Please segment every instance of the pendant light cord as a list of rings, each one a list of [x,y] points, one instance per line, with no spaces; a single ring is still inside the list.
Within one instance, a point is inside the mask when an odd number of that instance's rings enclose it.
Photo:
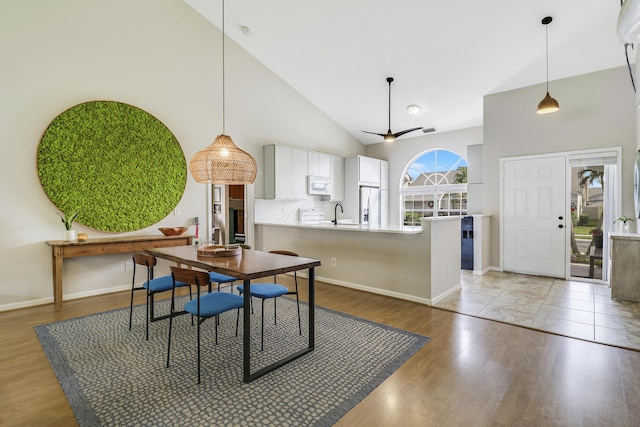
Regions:
[[[225,115],[225,105],[226,101],[225,96],[225,2],[226,1],[222,0],[222,134],[226,134],[225,127],[226,118]]]

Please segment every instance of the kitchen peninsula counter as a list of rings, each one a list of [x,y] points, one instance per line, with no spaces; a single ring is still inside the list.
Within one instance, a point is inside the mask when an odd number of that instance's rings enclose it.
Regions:
[[[321,260],[322,264],[316,271],[317,279],[324,282],[422,303],[433,305],[460,288],[460,228],[460,217],[423,218],[421,227],[372,227],[356,224],[345,224],[317,223],[311,224],[289,223],[255,223],[255,249],[266,251],[281,249],[291,250],[303,256]]]
[[[262,225],[282,227],[289,227],[327,230],[338,231],[348,231],[389,233],[418,234],[422,233],[422,227],[416,226],[409,227],[407,226],[379,226],[363,225],[349,222],[345,222],[334,224],[330,222],[305,223],[301,222],[293,223],[256,223],[256,225]]]

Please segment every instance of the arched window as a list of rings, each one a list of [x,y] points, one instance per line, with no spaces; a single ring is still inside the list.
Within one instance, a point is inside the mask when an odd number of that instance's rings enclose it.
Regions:
[[[455,153],[444,149],[435,149],[423,153],[414,158],[405,170],[401,191],[401,196],[403,224],[409,226],[419,226],[422,217],[467,215],[467,163],[462,157]]]

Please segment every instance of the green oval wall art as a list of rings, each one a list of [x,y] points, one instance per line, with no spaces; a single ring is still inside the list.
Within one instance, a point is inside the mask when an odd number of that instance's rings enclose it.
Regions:
[[[138,230],[153,225],[168,215],[180,201],[186,185],[187,170],[184,154],[176,138],[164,124],[148,113],[134,106],[112,101],[93,101],[77,105],[65,111],[54,119],[46,130],[39,145],[37,156],[37,169],[43,189],[52,202],[64,213],[81,212],[77,222],[97,230],[119,232]],[[52,211],[52,221],[57,219]]]

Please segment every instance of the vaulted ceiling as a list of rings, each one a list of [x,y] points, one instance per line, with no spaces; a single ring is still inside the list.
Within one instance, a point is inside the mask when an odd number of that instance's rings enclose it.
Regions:
[[[482,125],[483,96],[494,93],[546,82],[545,27],[540,23],[544,16],[553,16],[553,22],[548,25],[550,90],[553,96],[553,80],[626,65],[625,48],[615,35],[620,3],[616,0],[323,0],[227,0],[225,4],[225,34],[232,39],[364,144],[381,143],[383,138],[361,132],[365,130],[385,133],[388,126],[388,76],[394,77],[391,102],[391,127],[394,132],[417,126],[433,127],[440,132]],[[184,0],[217,27],[221,28],[221,0]],[[423,107],[417,116],[408,115],[407,108],[411,103]],[[635,51],[628,47],[629,61],[635,62]],[[401,137],[408,138],[424,135],[420,130]],[[534,115],[536,104],[530,106]]]

